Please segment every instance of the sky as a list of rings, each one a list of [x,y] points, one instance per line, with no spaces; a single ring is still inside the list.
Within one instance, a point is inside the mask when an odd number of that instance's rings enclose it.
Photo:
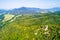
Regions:
[[[23,7],[32,7],[37,8],[46,9],[56,7],[60,7],[60,0],[0,0],[0,9],[11,9]]]

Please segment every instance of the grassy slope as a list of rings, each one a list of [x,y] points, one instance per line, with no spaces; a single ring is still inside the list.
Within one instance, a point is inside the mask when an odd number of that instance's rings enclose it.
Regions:
[[[59,40],[60,36],[60,16],[55,14],[38,14],[34,15],[30,15],[17,17],[15,21],[14,19],[14,21],[9,23],[7,21],[6,25],[3,26],[0,31],[0,40]]]

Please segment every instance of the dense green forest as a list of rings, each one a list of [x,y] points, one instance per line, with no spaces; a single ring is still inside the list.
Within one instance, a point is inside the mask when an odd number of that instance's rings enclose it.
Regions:
[[[0,21],[0,40],[60,40],[60,12],[57,12],[53,13],[46,13],[34,14],[24,15],[20,16],[16,15],[16,16],[9,20],[4,22],[1,20]],[[13,20],[13,21],[12,22],[12,20]]]

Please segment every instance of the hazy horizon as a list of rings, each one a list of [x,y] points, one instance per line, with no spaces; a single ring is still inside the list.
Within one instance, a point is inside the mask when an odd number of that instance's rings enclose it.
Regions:
[[[36,8],[47,9],[55,7],[60,7],[60,0],[0,0],[0,9],[11,9],[23,7],[32,7]]]

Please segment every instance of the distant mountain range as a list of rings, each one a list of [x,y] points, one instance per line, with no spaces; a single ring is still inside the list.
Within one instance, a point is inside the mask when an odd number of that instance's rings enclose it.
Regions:
[[[50,8],[52,9],[46,9],[34,8],[22,7],[21,8],[17,8],[10,10],[8,10],[0,9],[0,14],[8,14],[6,13],[13,14],[33,14],[42,13],[46,13],[51,12],[60,11],[60,7]]]

